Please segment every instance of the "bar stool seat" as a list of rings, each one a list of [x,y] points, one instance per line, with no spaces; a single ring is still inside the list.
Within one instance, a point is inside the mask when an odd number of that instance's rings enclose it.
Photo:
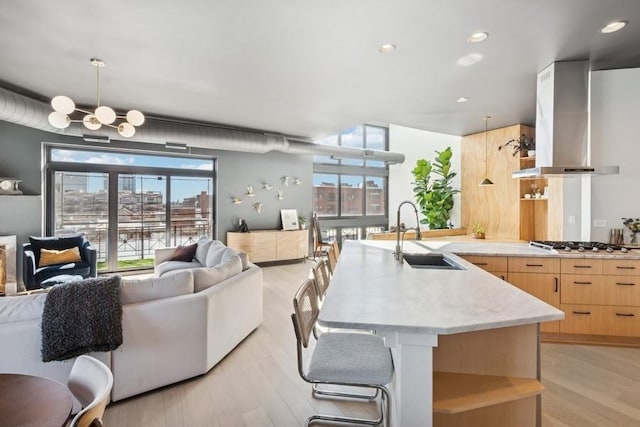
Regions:
[[[326,333],[319,336],[317,343],[310,362],[307,374],[308,379],[316,382],[367,384],[387,384],[391,382],[393,371],[393,366],[389,348],[384,347],[383,341],[378,337],[373,335],[360,333]]]

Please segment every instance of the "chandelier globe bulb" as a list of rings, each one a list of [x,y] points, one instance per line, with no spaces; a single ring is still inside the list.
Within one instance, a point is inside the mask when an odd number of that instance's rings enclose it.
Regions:
[[[54,127],[60,129],[65,129],[70,125],[71,121],[68,115],[57,111],[53,111],[48,116],[48,122]]]
[[[117,128],[119,134],[124,137],[132,137],[135,133],[135,127],[131,124],[127,122],[122,122],[124,123],[119,124]]]
[[[71,113],[75,110],[75,104],[72,99],[63,95],[59,95],[52,98],[51,103],[52,108],[57,112],[67,115]]]
[[[127,112],[126,116],[126,120],[131,124],[134,126],[138,126],[142,125],[145,121],[145,116],[138,110],[131,110]]]

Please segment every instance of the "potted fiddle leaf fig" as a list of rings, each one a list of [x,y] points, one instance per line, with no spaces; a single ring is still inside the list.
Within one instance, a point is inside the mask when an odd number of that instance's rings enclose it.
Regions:
[[[433,162],[425,159],[418,159],[412,173],[415,179],[413,191],[423,217],[420,221],[421,224],[427,224],[430,229],[444,229],[453,228],[450,218],[452,209],[454,205],[454,194],[460,192],[452,187],[453,178],[458,174],[451,170],[452,151],[450,146],[441,152],[436,150],[436,156]]]

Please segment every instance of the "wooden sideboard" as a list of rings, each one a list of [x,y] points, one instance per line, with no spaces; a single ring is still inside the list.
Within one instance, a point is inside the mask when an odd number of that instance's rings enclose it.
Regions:
[[[247,253],[251,262],[265,262],[298,259],[302,259],[308,257],[309,239],[309,230],[293,230],[289,231],[277,230],[255,230],[247,233],[235,232],[227,232],[227,246],[232,248],[238,251]]]

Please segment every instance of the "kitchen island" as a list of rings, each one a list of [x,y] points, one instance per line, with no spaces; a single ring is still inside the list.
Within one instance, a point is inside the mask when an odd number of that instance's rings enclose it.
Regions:
[[[391,425],[403,427],[464,425],[485,426],[505,425],[534,426],[539,423],[540,403],[538,395],[542,389],[540,382],[538,323],[562,319],[562,312],[497,278],[452,253],[445,254],[462,269],[422,269],[395,262],[392,252],[395,242],[375,241],[346,241],[319,316],[319,323],[329,327],[376,330],[392,350],[396,373],[393,387],[394,408]],[[414,242],[404,242],[404,252],[428,253],[433,251]]]

